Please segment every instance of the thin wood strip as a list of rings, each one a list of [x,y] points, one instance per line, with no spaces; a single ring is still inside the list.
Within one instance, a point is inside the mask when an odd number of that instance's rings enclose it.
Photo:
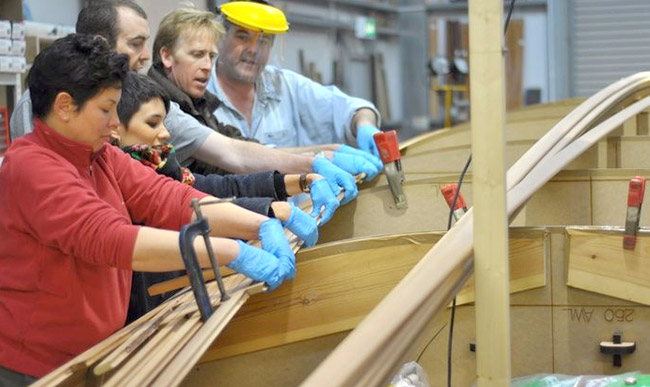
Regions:
[[[187,374],[209,347],[217,336],[221,333],[228,323],[241,307],[248,299],[252,293],[256,293],[261,291],[263,284],[258,284],[252,288],[243,289],[232,294],[230,299],[221,305],[210,319],[206,323],[202,325],[200,331],[195,335],[191,339],[168,365],[158,376],[152,384],[154,386],[163,386],[165,387],[180,384]]]
[[[41,378],[31,385],[36,387],[45,386],[58,385],[71,378],[76,374],[81,373],[85,373],[89,367],[106,356],[123,342],[128,339],[129,335],[137,329],[141,325],[153,318],[160,313],[176,304],[185,293],[180,293],[177,297],[171,299],[166,303],[160,305],[149,312],[133,323],[126,326],[113,334],[106,339],[71,360],[42,378]]]
[[[451,295],[451,292],[440,289],[442,285],[461,280],[464,276],[451,274],[459,270],[470,274],[472,265],[471,254],[473,237],[472,233],[473,211],[471,210],[460,220],[404,279],[328,357],[302,385],[308,386],[319,385],[340,386],[363,385],[377,385],[385,381],[389,373],[412,344],[412,338],[398,337],[413,329],[419,329],[414,321],[428,320]],[[547,138],[542,145],[531,148],[509,171],[509,186],[515,188],[522,186],[517,196],[511,189],[508,193],[508,212],[511,216],[535,191],[537,187],[523,187],[518,181],[533,172],[541,174],[536,168],[538,160],[562,137],[555,132],[553,136]],[[579,143],[593,131],[598,131],[596,141],[622,124],[620,112],[617,120],[612,128],[607,127],[607,120],[581,137]],[[567,156],[554,158],[552,167],[560,169],[571,159]],[[575,153],[579,147],[571,146],[572,158],[578,157],[579,153]],[[569,131],[571,127],[557,129],[560,133]],[[591,146],[596,142],[590,138],[585,146]],[[590,98],[587,102],[597,105],[600,101],[594,101]],[[381,362],[377,361],[379,355],[384,357]],[[546,181],[535,181],[536,184],[542,184]]]
[[[626,87],[631,84],[637,84],[646,82],[650,76],[650,72],[638,73],[620,80],[604,88],[581,104],[568,115],[552,128],[519,159],[509,170],[507,174],[507,179],[508,189],[519,183],[523,178],[555,145],[566,133],[591,111],[597,107],[609,96]]]
[[[171,332],[169,338],[161,345],[156,348],[156,353],[140,364],[141,370],[128,381],[128,386],[132,386],[136,387],[148,385],[162,372],[181,350],[205,325],[200,319],[196,303],[192,301],[191,304],[193,308],[191,316],[181,321],[181,327]],[[242,275],[236,275],[229,278],[228,288],[230,292],[236,289],[250,289],[251,280]],[[212,282],[207,290],[212,294],[211,300],[216,309],[215,313],[211,318],[218,314],[220,309],[231,302],[230,299],[220,304],[220,294],[215,282]],[[263,284],[256,284],[251,287],[261,288]],[[184,315],[189,316],[186,312]],[[223,323],[227,324],[228,320]]]
[[[111,376],[106,384],[107,387],[119,385],[127,379],[131,381],[138,378],[134,375],[141,371],[133,372],[142,369],[153,360],[159,362],[165,356],[169,355],[168,351],[162,351],[163,348],[174,348],[178,341],[183,339],[183,335],[193,328],[194,324],[192,319],[198,319],[198,309],[190,292],[187,292],[187,297],[182,304],[178,305],[173,311],[168,320],[135,354],[120,368]],[[212,282],[209,291],[213,305],[218,305],[220,300],[216,283]],[[245,276],[230,276],[225,283],[229,289],[240,285]]]
[[[150,337],[157,331],[166,317],[172,313],[173,309],[169,309],[162,314],[142,325],[132,333],[130,337],[126,340],[110,354],[99,363],[94,369],[94,375],[101,375],[117,367],[131,354],[135,351]]]

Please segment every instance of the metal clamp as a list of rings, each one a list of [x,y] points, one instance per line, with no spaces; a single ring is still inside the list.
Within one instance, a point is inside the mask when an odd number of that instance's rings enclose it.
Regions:
[[[221,301],[227,301],[229,297],[222,278],[210,240],[210,227],[207,219],[203,217],[200,206],[205,205],[232,201],[233,198],[228,198],[208,201],[201,203],[196,199],[192,199],[190,204],[196,214],[197,220],[181,228],[179,239],[181,253],[198,307],[201,315],[201,319],[205,322],[212,315],[213,311],[212,307],[203,276],[194,247],[194,239],[200,235],[203,236],[210,261],[221,296]]]

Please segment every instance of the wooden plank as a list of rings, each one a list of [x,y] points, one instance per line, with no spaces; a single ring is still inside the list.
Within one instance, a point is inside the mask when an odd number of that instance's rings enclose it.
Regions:
[[[429,116],[431,120],[438,119],[440,115],[440,100],[437,92],[432,87],[435,82],[437,82],[435,76],[431,75],[429,79]],[[430,19],[428,26],[429,37],[428,38],[428,56],[430,60],[434,58],[438,55],[438,43],[437,24],[434,19]]]
[[[384,297],[436,242],[443,234],[427,232],[342,241],[312,248],[298,254],[297,269],[298,274],[295,280],[271,293],[254,296],[233,320],[224,334],[205,355],[202,361],[216,360],[271,347],[344,331],[351,329]],[[545,230],[513,229],[511,264],[513,268],[513,292],[544,286]],[[462,297],[463,302],[473,301],[473,290],[469,284]]]
[[[299,254],[297,264],[297,276],[293,281],[282,286],[273,292],[255,296],[243,307],[240,314],[234,318],[226,332],[205,355],[202,361],[214,360],[265,348],[352,329],[395,285],[419,260],[441,235],[427,234],[382,237],[375,244],[371,239],[353,243],[337,243],[333,246],[318,246],[311,250],[312,259],[305,259]]]
[[[514,239],[510,239],[509,244],[509,265],[510,281],[509,292],[512,294],[528,290],[545,286],[546,282],[545,264],[546,248],[545,239],[544,235],[540,233],[536,238]],[[472,277],[458,293],[456,297],[457,305],[461,305],[474,302],[475,298],[474,291],[474,278]]]
[[[635,250],[625,250],[622,246],[622,230],[606,231],[582,230],[578,228],[568,228],[570,248],[569,253],[568,285],[573,287],[644,304],[650,306],[650,284],[648,280],[650,276],[650,230],[644,230],[637,238],[637,244]]]
[[[477,353],[477,386],[505,386],[511,382],[508,246],[505,169],[505,93],[502,26],[502,0],[469,2],[470,42],[470,68],[471,91],[472,138],[474,210],[474,257],[476,297],[476,329],[477,345],[482,348]]]
[[[520,108],[523,104],[523,71],[524,49],[523,45],[524,33],[524,21],[520,19],[511,19],[508,26],[508,30],[505,39],[506,52],[505,59],[505,70],[507,75],[506,82],[506,110],[511,110]]]
[[[637,115],[637,135],[649,135],[650,133],[650,116],[647,111]]]

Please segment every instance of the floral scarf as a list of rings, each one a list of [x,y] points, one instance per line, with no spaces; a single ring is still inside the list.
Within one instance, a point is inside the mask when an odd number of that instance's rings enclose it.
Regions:
[[[144,144],[140,144],[124,147],[121,149],[133,158],[139,161],[144,165],[151,168],[160,174],[167,176],[188,185],[194,186],[195,178],[188,168],[183,167],[178,163],[173,145],[166,142],[166,144],[151,146]]]

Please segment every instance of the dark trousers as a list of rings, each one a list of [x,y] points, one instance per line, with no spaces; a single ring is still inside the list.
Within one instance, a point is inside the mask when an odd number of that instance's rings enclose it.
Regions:
[[[12,371],[1,366],[0,367],[0,387],[19,387],[26,386],[35,382],[37,379],[31,376],[24,374]]]

